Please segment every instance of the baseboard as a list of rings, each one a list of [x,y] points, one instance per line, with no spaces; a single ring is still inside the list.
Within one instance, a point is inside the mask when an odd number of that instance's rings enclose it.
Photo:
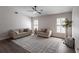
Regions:
[[[65,39],[65,38],[54,36],[50,36],[52,37],[61,38],[61,39]]]
[[[0,41],[1,40],[9,39],[9,37],[0,37]]]

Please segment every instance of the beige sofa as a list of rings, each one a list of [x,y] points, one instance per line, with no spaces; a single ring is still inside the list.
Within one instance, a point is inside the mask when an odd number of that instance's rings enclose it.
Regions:
[[[17,38],[18,38],[30,35],[32,34],[32,30],[28,29],[17,29],[15,30],[10,30],[9,33],[9,37],[14,39]]]
[[[46,37],[47,38],[51,37],[52,33],[52,31],[47,29],[42,29],[44,30],[40,30],[37,32],[37,36]]]

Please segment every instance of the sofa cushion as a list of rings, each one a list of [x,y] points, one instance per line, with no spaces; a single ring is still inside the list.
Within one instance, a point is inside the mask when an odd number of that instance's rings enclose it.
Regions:
[[[19,29],[19,33],[22,33],[23,31],[23,29]]]

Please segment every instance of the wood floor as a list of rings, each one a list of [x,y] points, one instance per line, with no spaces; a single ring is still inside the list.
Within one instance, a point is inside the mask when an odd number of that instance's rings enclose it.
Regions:
[[[8,40],[4,40],[0,41],[0,53],[31,53],[20,46],[14,43],[9,39]],[[74,49],[72,49],[68,48],[68,50],[66,47],[66,53],[75,53]],[[59,54],[61,51],[61,50],[58,52]],[[60,50],[61,49],[62,48],[61,46]]]
[[[26,50],[14,43],[10,40],[4,40],[0,41],[0,53],[28,53],[30,52]]]

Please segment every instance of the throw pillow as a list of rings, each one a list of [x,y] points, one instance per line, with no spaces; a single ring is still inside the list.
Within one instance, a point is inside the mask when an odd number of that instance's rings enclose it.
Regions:
[[[24,29],[24,32],[28,32],[29,29]]]
[[[14,32],[17,34],[19,34],[19,32],[17,31]]]
[[[23,31],[23,29],[19,29],[19,33],[22,33]]]
[[[44,32],[47,32],[47,29],[45,29]]]

